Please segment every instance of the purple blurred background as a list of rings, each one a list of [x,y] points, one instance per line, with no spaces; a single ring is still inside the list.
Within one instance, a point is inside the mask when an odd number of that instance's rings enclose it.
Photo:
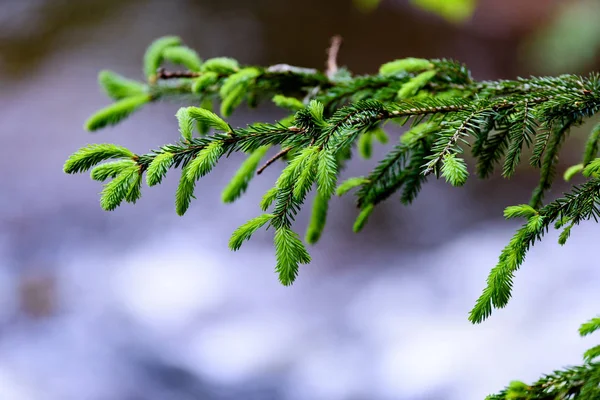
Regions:
[[[519,223],[502,219],[503,207],[526,202],[538,172],[524,164],[514,179],[473,180],[459,190],[440,181],[427,184],[416,203],[406,208],[394,198],[378,207],[362,234],[350,231],[356,212],[352,196],[334,200],[323,240],[310,249],[314,262],[303,267],[296,285],[282,288],[276,278],[270,232],[259,233],[236,254],[226,248],[231,231],[259,212],[258,202],[277,177],[281,166],[276,164],[254,180],[247,194],[233,206],[220,203],[220,192],[242,160],[234,155],[197,185],[197,199],[183,219],[174,214],[175,173],[162,186],[144,189],[141,202],[106,213],[98,205],[100,185],[85,175],[71,176],[61,173],[65,158],[86,143],[113,142],[141,153],[178,138],[175,115],[180,104],[153,104],[117,127],[94,134],[83,132],[82,124],[93,111],[109,103],[96,85],[97,71],[107,68],[133,78],[141,78],[141,58],[148,43],[165,34],[179,35],[204,58],[230,55],[245,64],[291,64],[322,69],[329,38],[336,33],[345,37],[339,61],[357,73],[371,73],[386,61],[409,56],[455,58],[468,64],[477,79],[511,78],[543,73],[586,72],[598,69],[598,5],[592,1],[480,1],[473,18],[459,26],[412,6],[406,1],[385,1],[370,13],[360,12],[350,1],[132,0],[0,0],[0,133],[3,152],[0,165],[0,400],[229,400],[276,400],[481,399],[516,379],[530,381],[560,366],[581,362],[581,354],[594,340],[577,337],[578,324],[597,314],[599,273],[594,264],[597,227],[590,222],[576,228],[566,246],[559,247],[555,231],[532,250],[516,280],[513,300],[482,325],[472,326],[466,316],[483,287],[489,270]],[[277,119],[282,113],[267,104],[254,111],[239,109],[230,120],[232,126]],[[590,125],[575,129],[563,153],[559,172],[578,161]],[[343,176],[365,174],[377,161],[354,160]],[[303,212],[296,227],[302,233],[308,216]],[[558,180],[552,197],[570,186]],[[375,160],[387,151],[383,146],[375,151]]]

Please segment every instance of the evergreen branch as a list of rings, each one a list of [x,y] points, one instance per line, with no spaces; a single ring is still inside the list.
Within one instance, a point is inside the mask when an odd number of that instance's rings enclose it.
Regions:
[[[545,192],[550,188],[555,175],[556,165],[558,161],[558,154],[560,149],[566,138],[566,134],[569,130],[572,123],[571,121],[567,121],[557,128],[552,132],[544,153],[540,175],[540,181],[533,193],[530,202],[531,206],[535,208],[540,206]]]
[[[579,332],[581,336],[586,336],[591,334],[595,332],[596,331],[600,330],[600,316],[593,318],[580,326]]]
[[[254,232],[259,229],[263,226],[273,218],[273,214],[264,214],[249,221],[240,227],[233,233],[231,238],[229,242],[229,246],[233,251],[239,250],[244,241],[249,240]]]
[[[114,125],[120,122],[129,116],[151,100],[151,97],[146,94],[142,94],[124,98],[105,108],[97,112],[88,119],[85,124],[85,129],[89,131],[95,131],[110,125]]]
[[[492,307],[501,308],[505,307],[511,295],[513,275],[523,262],[527,251],[536,241],[540,240],[551,224],[566,220],[574,225],[592,218],[597,219],[600,215],[599,201],[600,179],[594,178],[579,187],[575,187],[573,191],[554,201],[532,214],[529,208],[521,207],[526,213],[528,220],[517,232],[501,253],[497,266],[493,268],[487,280],[487,285],[470,314],[469,320],[475,323],[480,323],[491,315]],[[516,212],[509,208],[505,214],[508,218],[516,216]]]
[[[462,154],[464,145],[471,146],[479,177],[488,177],[500,163],[503,177],[511,177],[522,159],[524,148],[534,146],[530,164],[540,169],[540,181],[532,196],[531,207],[521,206],[506,210],[506,217],[522,216],[528,219],[503,252],[469,318],[478,323],[489,316],[493,308],[504,307],[510,298],[514,274],[523,262],[528,249],[541,239],[552,223],[562,230],[558,242],[564,244],[579,221],[599,217],[600,161],[596,159],[600,129],[594,128],[587,141],[582,164],[568,171],[567,178],[579,172],[591,179],[565,196],[541,207],[543,194],[551,187],[560,148],[571,126],[580,124],[600,111],[600,78],[596,73],[586,77],[571,75],[495,81],[475,81],[465,66],[452,60],[403,59],[385,63],[376,74],[357,76],[336,64],[340,42],[334,40],[329,50],[326,71],[280,64],[267,67],[243,65],[233,58],[217,57],[203,61],[194,51],[184,46],[176,36],[157,39],[144,54],[144,70],[148,82],[137,82],[107,71],[100,72],[99,82],[108,96],[117,101],[92,116],[85,125],[91,131],[120,122],[147,103],[162,100],[184,101],[195,106],[182,107],[176,114],[181,140],[139,156],[117,145],[91,145],[77,151],[64,164],[65,173],[79,173],[90,169],[93,180],[108,181],[102,193],[101,207],[112,210],[124,200],[133,203],[140,197],[143,172],[149,187],[161,183],[170,169],[181,168],[181,175],[175,198],[176,212],[181,215],[189,208],[197,180],[211,171],[219,160],[237,151],[250,154],[223,193],[223,200],[230,203],[244,192],[253,176],[285,156],[287,163],[274,187],[265,194],[260,205],[264,212],[273,205],[273,210],[239,231],[233,243],[236,248],[262,225],[275,227],[276,269],[283,284],[290,285],[296,277],[299,265],[310,259],[292,225],[310,190],[317,189],[306,240],[315,243],[323,232],[329,203],[340,173],[356,145],[363,156],[371,156],[373,139],[388,140],[380,127],[388,121],[411,128],[367,177],[352,178],[337,187],[338,195],[357,187],[359,214],[353,229],[359,232],[378,203],[401,191],[400,200],[406,204],[414,200],[429,174],[434,171],[455,186],[463,185],[469,175]],[[245,101],[252,106],[269,99],[278,107],[296,113],[276,123],[256,123],[234,129],[224,118]],[[272,145],[283,149],[260,168],[258,164]],[[185,66],[188,71],[167,71],[162,65],[165,61]],[[213,105],[220,100],[220,116],[212,112]]]
[[[597,155],[598,151],[600,136],[600,124],[596,124],[592,130],[586,143],[583,159],[583,166],[587,166]]]
[[[99,73],[98,78],[98,82],[108,96],[114,100],[119,100],[134,96],[141,95],[145,93],[147,89],[146,86],[139,82],[125,78],[111,71],[105,70]]]
[[[125,159],[136,159],[136,155],[124,147],[111,144],[91,144],[80,149],[71,155],[65,163],[63,168],[64,172],[69,174],[85,172],[97,164],[105,160],[122,158]]]
[[[532,384],[528,385],[519,381],[514,381],[504,390],[497,394],[486,397],[486,400],[545,400],[570,399],[593,400],[599,398],[600,394],[600,363],[589,363],[581,366],[569,367],[561,371],[555,371],[551,374],[547,374]]]
[[[510,146],[508,149],[508,153],[503,168],[503,176],[508,178],[513,175],[519,162],[522,151],[523,142],[529,147],[531,145],[532,137],[535,136],[536,122],[529,103],[526,101],[522,108],[515,113],[515,120],[510,125],[509,138]]]
[[[480,122],[476,118],[483,111],[480,109],[476,109],[471,112],[460,124],[456,129],[450,125],[448,129],[443,131],[439,135],[439,137],[434,144],[433,150],[434,154],[432,155],[430,160],[426,165],[423,174],[428,175],[434,171],[440,163],[450,155],[458,151],[455,147],[460,139],[468,135],[473,130],[478,129],[478,125],[473,122]]]
[[[154,83],[156,80],[156,72],[164,58],[163,53],[167,48],[181,45],[181,38],[174,36],[165,36],[154,41],[147,49],[144,56],[144,72],[150,83]]]

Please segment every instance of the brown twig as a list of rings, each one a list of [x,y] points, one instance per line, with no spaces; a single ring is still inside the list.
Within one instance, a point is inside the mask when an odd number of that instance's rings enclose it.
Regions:
[[[342,42],[342,37],[339,35],[337,35],[332,37],[330,46],[327,51],[327,59],[326,70],[327,76],[331,79],[338,70],[337,59],[338,55]]]
[[[262,166],[257,170],[257,175],[259,175],[269,166],[276,161],[284,156],[291,150],[292,150],[292,146],[287,148],[283,149],[271,158]]]
[[[187,78],[191,78],[200,76],[201,74],[197,72],[185,71],[168,71],[163,68],[159,68],[157,71],[157,79],[168,79]]]

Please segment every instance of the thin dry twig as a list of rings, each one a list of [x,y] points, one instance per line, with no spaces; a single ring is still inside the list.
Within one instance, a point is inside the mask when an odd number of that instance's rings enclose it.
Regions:
[[[342,42],[342,38],[339,34],[332,37],[330,46],[327,50],[327,55],[326,72],[327,76],[331,79],[335,74],[338,70],[337,58]]]
[[[283,149],[271,158],[262,166],[257,170],[257,175],[259,175],[269,166],[276,161],[284,156],[291,150],[292,150],[292,146],[287,148]]]
[[[159,68],[157,71],[157,79],[170,79],[187,78],[191,78],[200,76],[201,74],[197,72],[185,71],[168,71],[164,68]]]

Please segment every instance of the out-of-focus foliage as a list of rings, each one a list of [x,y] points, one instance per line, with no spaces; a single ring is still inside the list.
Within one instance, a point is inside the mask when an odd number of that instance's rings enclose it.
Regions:
[[[600,50],[600,25],[597,18],[600,14],[600,3],[596,0],[580,0],[578,1],[565,2],[558,9],[555,18],[545,27],[537,31],[525,47],[526,57],[532,62],[543,72],[552,74],[584,69],[589,66]]]
[[[458,23],[462,22],[468,19],[472,16],[477,4],[477,0],[411,0],[411,3],[415,6],[438,15],[451,22]],[[353,0],[355,7],[364,12],[370,12],[377,9],[382,0]]]
[[[439,15],[451,22],[457,23],[462,22],[470,18],[474,12],[477,4],[477,0],[411,0],[412,4],[423,9]]]
[[[378,8],[378,7],[381,2],[381,0],[353,0],[353,3],[356,8],[363,12],[369,12],[373,11]]]

